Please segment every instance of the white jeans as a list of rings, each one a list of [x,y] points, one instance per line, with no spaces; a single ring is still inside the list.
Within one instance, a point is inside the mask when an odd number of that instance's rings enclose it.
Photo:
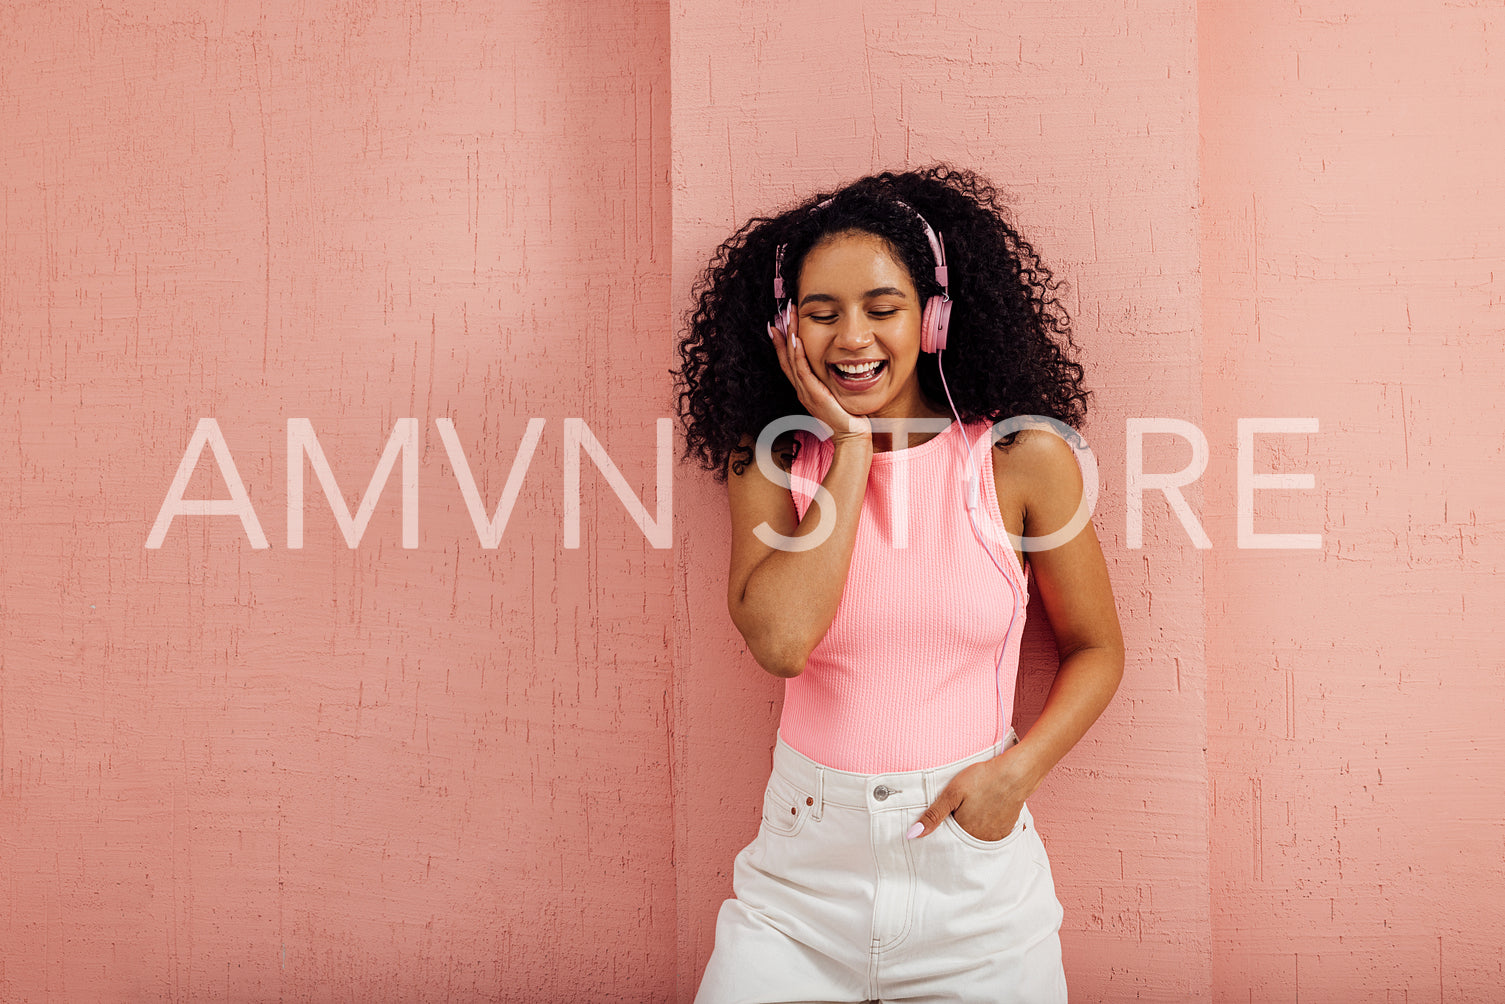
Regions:
[[[714,948],[695,999],[696,1004],[767,1004],[771,1002],[964,1002],[1054,1004],[1068,999],[1058,935],[1062,917],[1044,847],[1026,806],[1012,832],[998,841],[984,841],[964,831],[951,816],[927,836],[907,840],[904,834],[956,773],[1018,741],[1011,728],[1003,743],[946,766],[923,771],[865,775],[826,768],[777,740],[758,836],[734,859],[733,898],[723,902],[718,915]]]

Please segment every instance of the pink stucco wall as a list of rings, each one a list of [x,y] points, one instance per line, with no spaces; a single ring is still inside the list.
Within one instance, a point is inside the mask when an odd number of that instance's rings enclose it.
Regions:
[[[1214,997],[1219,1000],[1499,1001],[1505,972],[1505,740],[1501,737],[1505,546],[1501,381],[1505,376],[1505,194],[1500,174],[1505,73],[1496,42],[1505,31],[1501,6],[1439,3],[1325,4],[1204,3],[1200,6],[1205,424],[1210,440],[1229,442],[1238,416],[1315,416],[1321,434],[1262,438],[1257,468],[1314,473],[1314,490],[1267,495],[1254,505],[1261,530],[1321,530],[1322,548],[1306,552],[1231,549],[1236,533],[1233,451],[1214,457],[1208,473],[1207,651]]]
[[[953,159],[989,173],[1010,192],[1019,224],[1062,278],[1096,398],[1087,432],[1104,475],[1098,518],[1131,653],[1120,697],[1032,800],[1067,912],[1064,944],[1074,1000],[1490,1001],[1505,973],[1501,685],[1502,338],[1501,33],[1498,5],[1164,3],[580,3],[543,4],[10,5],[0,10],[0,882],[0,1000],[690,1000],[737,849],[754,833],[781,685],[751,662],[725,612],[725,491],[688,467],[673,472],[671,548],[659,548],[584,450],[579,548],[568,546],[568,419],[583,419],[651,520],[660,510],[656,422],[671,414],[674,325],[697,267],[737,221],[871,169]],[[1146,495],[1142,545],[1127,531],[1127,425],[1156,416],[1194,423],[1208,439],[1208,471],[1185,493],[1214,546],[1199,550],[1158,492]],[[215,418],[269,546],[230,516],[178,516],[157,549],[145,543],[199,419]],[[1238,419],[1316,417],[1319,433],[1260,437],[1253,468],[1313,475],[1314,488],[1257,493],[1258,530],[1321,533],[1311,551],[1238,548]],[[288,420],[309,420],[343,497],[335,509],[304,459],[303,547],[288,547]],[[502,499],[531,418],[545,422],[498,547],[482,546],[442,420],[450,420],[487,518]],[[414,417],[418,547],[404,547],[403,461],[370,494],[370,522],[347,532],[390,437]],[[1023,726],[1038,712],[1054,661],[1036,610],[1017,710]],[[1145,470],[1176,471],[1191,450],[1166,433],[1144,436]],[[206,450],[184,496],[225,499],[231,490]]]
[[[980,168],[1009,189],[1020,227],[1071,290],[1067,298],[1099,404],[1086,430],[1108,485],[1098,518],[1131,652],[1120,696],[1091,734],[1061,763],[1032,801],[1066,911],[1063,948],[1073,991],[1085,999],[1190,999],[1210,980],[1201,558],[1194,547],[1151,520],[1144,550],[1125,550],[1122,485],[1125,417],[1148,414],[1197,419],[1202,405],[1197,269],[1195,11],[1190,3],[1144,8],[1090,1],[1008,9],[984,0],[931,12],[902,2],[775,5],[757,18],[729,18],[715,6],[680,4],[672,18],[676,303],[710,250],[749,214],[774,210],[797,194],[888,166],[947,160]],[[725,612],[725,494],[696,484],[680,496],[680,513],[715,533],[681,534],[675,551],[689,600],[682,626],[685,672],[677,673],[680,954],[680,992],[690,992],[712,944],[716,906],[728,893],[732,857],[755,832],[782,687],[745,654]],[[1018,711],[1021,733],[1042,704],[1055,654],[1037,604],[1026,648]]]
[[[669,414],[667,9],[661,5],[486,5],[9,5],[0,15],[0,421],[5,514],[0,523],[0,1000],[471,1000],[642,1000],[674,982],[674,930],[669,715],[672,550],[652,548],[587,460],[580,548],[563,547],[564,420],[582,417],[653,513],[656,419]],[[399,463],[352,549],[306,461],[303,548],[287,547],[288,420],[308,418],[353,513],[391,433],[408,416],[418,419],[418,547],[403,548]],[[191,435],[200,417],[216,418],[270,546],[255,550],[234,517],[179,517],[158,550],[144,545]],[[546,422],[499,547],[482,548],[437,423],[451,419],[489,517],[500,499],[530,416]],[[228,497],[207,451],[186,496]]]

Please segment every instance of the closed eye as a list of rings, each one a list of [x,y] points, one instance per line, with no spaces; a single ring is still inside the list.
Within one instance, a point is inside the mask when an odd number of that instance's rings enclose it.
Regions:
[[[837,320],[839,315],[832,313],[807,314],[806,319],[816,323],[827,324],[833,323]],[[878,319],[885,319],[895,316],[899,311],[895,308],[887,308],[885,309],[877,309],[868,311],[869,315]]]

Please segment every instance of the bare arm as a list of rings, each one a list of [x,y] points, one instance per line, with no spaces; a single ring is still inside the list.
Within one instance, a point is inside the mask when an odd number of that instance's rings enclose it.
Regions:
[[[769,480],[753,463],[740,475],[730,472],[727,480],[731,514],[731,561],[728,585],[728,604],[731,617],[756,661],[770,673],[785,678],[799,675],[811,650],[821,641],[834,618],[849,568],[873,449],[870,439],[837,441],[832,463],[823,483],[835,502],[824,512],[813,502],[799,523],[790,490]],[[793,538],[809,537],[823,518],[833,527],[828,538],[810,550],[788,551],[769,546],[755,536],[754,528],[765,522],[772,531]]]
[[[1029,553],[1036,587],[1055,636],[1061,662],[1039,718],[1011,753],[1009,766],[1032,794],[1054,765],[1077,743],[1105,709],[1121,681],[1124,662],[1124,644],[1105,560],[1090,521],[1072,540],[1056,548]],[[1025,517],[1025,535],[1045,535],[1067,524],[1076,510],[1083,491],[1081,475],[1069,446],[1051,434],[1037,433],[1015,446],[1024,452],[1019,464],[1030,472],[1031,487]]]
[[[1071,541],[1053,549],[1029,552],[1036,588],[1055,635],[1061,663],[1040,716],[1017,745],[989,761],[970,766],[959,773],[920,818],[917,836],[932,831],[950,812],[966,831],[987,840],[1000,839],[1012,831],[1024,803],[1056,763],[1077,743],[1110,702],[1122,677],[1124,658],[1123,640],[1104,557],[1090,521]],[[1070,447],[1051,434],[1025,432],[1010,451],[1009,476],[1026,487],[1022,535],[1036,537],[1052,533],[1069,522],[1082,496],[1082,479]]]
[[[797,336],[798,317],[792,318],[789,345],[769,329],[781,367],[809,412],[835,429],[833,461],[822,483],[835,502],[826,512],[814,501],[796,526],[797,512],[788,489],[769,480],[754,462],[741,475],[729,470],[727,483],[731,512],[731,564],[728,580],[728,605],[731,617],[757,662],[770,673],[787,679],[802,672],[809,653],[822,639],[833,621],[847,576],[874,447],[869,420],[846,413],[813,374]],[[759,540],[753,530],[761,524],[786,537],[804,537],[814,532],[823,519],[834,526],[828,538],[810,550],[782,550]]]

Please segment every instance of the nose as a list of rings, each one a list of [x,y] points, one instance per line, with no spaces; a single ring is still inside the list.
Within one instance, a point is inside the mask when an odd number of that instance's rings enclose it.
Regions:
[[[841,320],[838,324],[838,329],[833,340],[840,347],[853,350],[863,348],[873,343],[874,336],[865,314],[857,313]]]

